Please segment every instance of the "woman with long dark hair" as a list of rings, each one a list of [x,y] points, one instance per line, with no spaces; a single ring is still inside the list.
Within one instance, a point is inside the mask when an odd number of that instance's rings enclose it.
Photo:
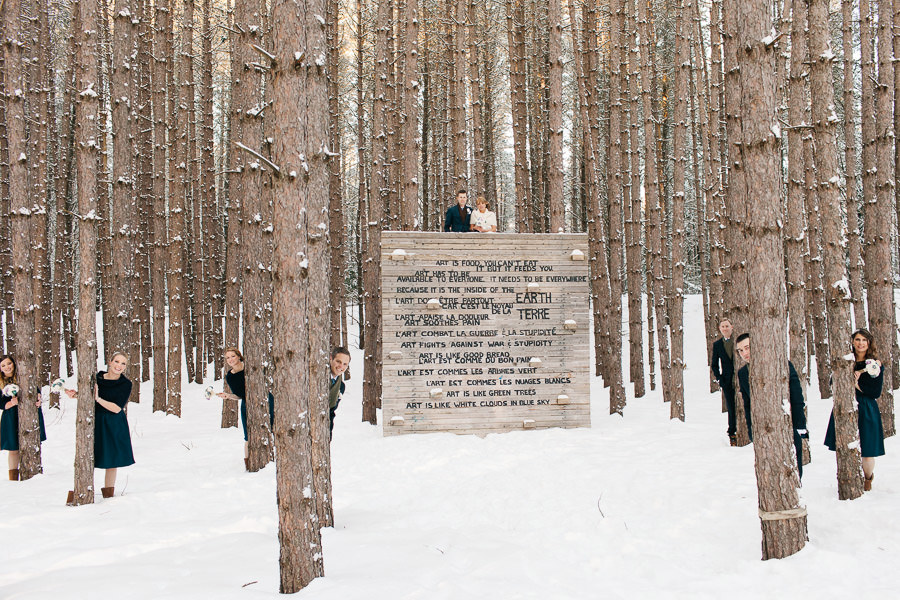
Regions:
[[[244,456],[245,468],[249,470],[249,449],[247,424],[246,391],[244,365],[244,358],[240,350],[235,347],[229,347],[224,350],[224,360],[227,366],[224,378],[230,392],[222,392],[215,394],[224,399],[240,400],[240,415],[244,440]],[[268,396],[270,419],[274,424],[274,399],[270,392]]]
[[[855,379],[855,395],[858,407],[858,425],[862,465],[865,477],[864,490],[870,492],[874,476],[875,457],[884,455],[884,436],[882,420],[877,401],[882,392],[884,373],[877,352],[874,338],[870,332],[865,329],[858,329],[851,337],[851,347],[854,357],[852,367]],[[832,410],[824,444],[834,452],[836,445],[834,415]]]
[[[17,375],[17,363],[11,355],[0,356],[0,408],[3,412],[0,416],[0,450],[8,450],[8,457],[9,479],[16,482],[19,478],[18,403],[21,392],[18,388]],[[39,390],[37,402],[41,443],[46,440],[45,426],[42,412],[40,408],[41,400],[41,395]]]

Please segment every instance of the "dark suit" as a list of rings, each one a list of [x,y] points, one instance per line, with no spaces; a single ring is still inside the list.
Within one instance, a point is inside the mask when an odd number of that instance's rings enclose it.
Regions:
[[[805,403],[801,381],[792,363],[789,360],[789,394],[793,437],[800,477],[802,478],[802,453],[801,430],[803,437],[808,437],[805,409]],[[739,385],[744,401],[745,414],[750,438],[752,442],[752,424],[750,394],[749,365],[744,365],[738,372]]]
[[[455,204],[448,208],[445,215],[444,232],[470,232],[470,220],[472,209],[467,206],[460,210],[459,205]]]
[[[730,437],[736,434],[736,418],[735,399],[734,376],[734,368],[733,359],[729,357],[724,344],[724,338],[720,338],[714,342],[711,361],[711,369],[723,392],[725,399],[728,418],[728,428],[727,432]]]
[[[329,375],[329,408],[330,430],[332,432],[337,408],[341,399],[341,397],[345,390],[345,386],[342,375],[337,376]]]

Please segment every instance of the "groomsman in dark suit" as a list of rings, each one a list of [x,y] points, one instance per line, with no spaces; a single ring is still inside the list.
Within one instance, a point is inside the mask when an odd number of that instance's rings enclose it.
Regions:
[[[728,426],[727,433],[732,446],[736,446],[736,418],[733,357],[734,351],[733,326],[727,317],[720,320],[718,327],[722,337],[714,342],[711,361],[711,369],[724,395],[728,418]]]
[[[792,363],[788,360],[789,374],[789,388],[790,410],[792,425],[792,432],[799,474],[801,480],[803,472],[802,449],[802,438],[808,439],[807,423],[803,387],[795,368]],[[746,363],[738,372],[739,384],[742,394],[749,437],[753,441],[752,426],[750,376],[749,370],[750,354],[750,333],[741,333],[735,340],[735,349]]]
[[[467,193],[465,189],[460,189],[457,194],[457,203],[448,208],[446,212],[443,230],[446,232],[470,232],[470,221],[472,212],[471,208],[467,206]]]

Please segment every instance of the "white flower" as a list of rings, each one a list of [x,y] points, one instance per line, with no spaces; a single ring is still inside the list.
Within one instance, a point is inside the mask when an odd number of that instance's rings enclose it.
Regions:
[[[15,384],[11,383],[4,387],[2,391],[2,394],[8,397],[16,397],[20,390],[19,386]]]
[[[213,386],[209,386],[205,389],[204,396],[205,394],[205,399],[209,400],[214,394],[214,390]]]
[[[61,378],[57,378],[52,382],[50,387],[52,392],[58,394],[64,389],[65,381]]]
[[[873,378],[878,377],[881,371],[881,367],[878,362],[872,359],[866,359],[865,371]]]

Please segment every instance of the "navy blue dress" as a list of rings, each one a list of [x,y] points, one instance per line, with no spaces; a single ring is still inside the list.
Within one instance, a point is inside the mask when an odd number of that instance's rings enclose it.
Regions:
[[[237,396],[241,399],[240,408],[240,414],[243,431],[244,440],[248,441],[247,419],[245,383],[245,372],[242,370],[234,374],[228,370],[225,375],[225,380],[233,394]],[[274,427],[274,398],[270,392],[268,395],[270,418],[270,422]]]
[[[857,361],[853,371],[863,371],[858,380],[859,389],[855,389],[855,395],[858,406],[858,423],[861,457],[875,457],[884,455],[884,434],[881,414],[876,400],[882,393],[884,370],[880,371],[877,377],[873,377],[865,372],[865,361]],[[833,410],[828,425],[824,444],[833,452],[836,448],[836,438]]]
[[[96,380],[99,397],[116,405],[123,410],[117,413],[112,412],[97,403],[95,418],[95,467],[105,469],[129,466],[135,463],[127,418],[125,409],[132,389],[132,382],[123,375],[114,380],[104,379],[105,371],[100,371],[97,375]]]
[[[2,410],[2,414],[0,414],[0,450],[19,451],[18,428],[18,405],[12,407],[8,409],[4,409],[7,403],[12,400],[12,397],[0,394],[0,410]],[[46,440],[45,424],[41,408],[38,407],[39,424],[40,432],[40,441],[42,442]]]

